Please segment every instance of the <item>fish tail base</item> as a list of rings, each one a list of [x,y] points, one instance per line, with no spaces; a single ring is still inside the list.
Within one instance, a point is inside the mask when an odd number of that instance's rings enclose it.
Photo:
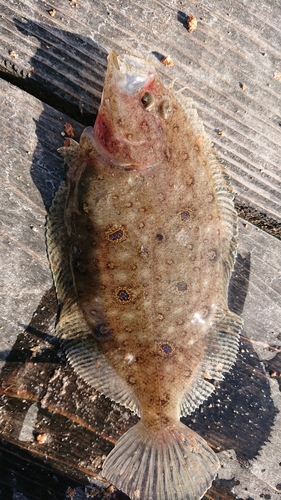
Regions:
[[[211,485],[219,467],[219,462],[216,455],[208,445],[204,439],[179,421],[176,425],[170,426],[157,432],[152,432],[140,421],[118,440],[115,447],[105,460],[103,468],[103,476],[109,481],[129,496],[131,500],[138,500],[142,499],[151,500],[159,499],[164,500],[199,500]]]

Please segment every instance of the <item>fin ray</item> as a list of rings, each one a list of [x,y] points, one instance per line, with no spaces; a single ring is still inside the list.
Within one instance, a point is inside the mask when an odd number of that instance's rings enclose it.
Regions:
[[[234,205],[232,192],[224,166],[219,161],[215,150],[210,140],[205,131],[203,123],[196,110],[192,107],[193,103],[192,99],[182,95],[178,100],[184,109],[189,119],[193,129],[196,134],[202,137],[202,148],[205,152],[212,175],[216,195],[220,210],[222,226],[222,245],[221,249],[222,253],[224,275],[223,284],[223,291],[226,297],[227,294],[230,276],[233,269],[237,251],[237,239],[238,235],[237,214]]]
[[[77,302],[69,260],[65,258],[69,253],[69,240],[64,222],[64,214],[66,199],[68,193],[66,185],[62,183],[55,197],[47,221],[46,235],[48,254],[58,299],[61,309],[59,320],[56,326],[56,334],[61,339],[64,350],[70,363],[78,375],[82,377],[90,385],[115,401],[129,408],[136,413],[140,414],[140,405],[133,391],[108,363],[100,351],[92,333]]]
[[[191,413],[206,400],[215,389],[214,385],[207,380],[222,380],[224,377],[224,373],[229,372],[235,362],[237,356],[239,340],[239,334],[243,324],[242,318],[227,309],[225,312],[214,317],[213,324],[208,336],[208,343],[199,366],[193,377],[189,386],[182,399],[180,407],[181,416],[186,416]]]
[[[202,438],[186,426],[180,422],[157,432],[152,432],[140,421],[119,439],[114,448],[105,460],[103,467],[103,476],[128,495],[133,500],[139,500],[143,498],[150,500],[158,499],[165,500],[192,500],[201,498],[210,485],[217,472],[219,465],[216,455]],[[131,460],[124,462],[124,457],[129,455]]]

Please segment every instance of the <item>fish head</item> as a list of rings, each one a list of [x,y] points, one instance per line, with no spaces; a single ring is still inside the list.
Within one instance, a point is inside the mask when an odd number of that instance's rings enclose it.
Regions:
[[[167,161],[166,146],[166,134],[167,122],[172,112],[172,107],[169,92],[165,87],[152,64],[137,57],[125,55],[121,57],[115,52],[111,52],[108,57],[108,64],[101,104],[93,130],[93,137],[98,151],[115,165],[140,170],[146,169]]]

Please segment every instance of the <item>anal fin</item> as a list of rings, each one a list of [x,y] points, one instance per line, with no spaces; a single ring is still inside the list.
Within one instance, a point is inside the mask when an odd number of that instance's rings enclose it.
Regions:
[[[59,303],[61,308],[59,320],[56,326],[56,334],[61,339],[63,348],[70,363],[78,374],[88,383],[106,396],[130,409],[136,413],[140,414],[140,405],[132,389],[115,371],[107,362],[100,350],[98,344],[78,304],[69,260],[69,239],[65,225],[64,217],[67,194],[67,187],[62,183],[55,197],[47,221],[46,235],[48,254]]]
[[[237,315],[229,310],[227,310],[223,313],[217,314],[213,319],[211,328],[208,335],[207,345],[200,363],[182,399],[180,407],[181,416],[185,416],[191,413],[205,401],[214,390],[214,386],[209,380],[222,380],[225,373],[229,372],[235,362],[237,356],[239,341],[239,335],[244,321]]]
[[[61,311],[59,321],[56,327],[57,336],[61,339],[63,348],[69,362],[77,374],[90,385],[114,401],[121,404],[130,409],[137,414],[140,414],[140,405],[133,391],[130,387],[115,371],[108,363],[104,355],[100,352],[96,343],[92,332],[85,320],[82,312],[76,302],[73,302],[64,306]]]

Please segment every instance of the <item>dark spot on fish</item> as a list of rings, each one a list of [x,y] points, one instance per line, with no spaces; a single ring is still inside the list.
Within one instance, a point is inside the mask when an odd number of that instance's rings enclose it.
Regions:
[[[149,123],[148,125],[147,121],[144,120],[140,122],[140,129],[145,133],[149,133]]]
[[[209,251],[207,255],[209,261],[216,262],[218,258],[218,253],[217,249],[213,249]]]
[[[169,394],[164,394],[163,398],[159,401],[161,401],[161,405],[164,406],[168,404],[170,400],[170,398]]]
[[[78,273],[84,274],[86,272],[87,268],[85,264],[81,261],[80,260],[76,260],[74,264],[75,268],[80,272]]]
[[[83,210],[84,213],[88,214],[90,212],[90,208],[88,203],[84,202],[82,206]]]
[[[188,290],[188,286],[186,282],[182,281],[183,282],[178,282],[176,285],[177,291],[181,293],[183,293],[187,291]]]
[[[168,416],[164,416],[166,415],[161,414],[161,423],[164,428],[168,426],[170,423],[170,417]]]
[[[160,233],[157,233],[156,236],[157,240],[161,242],[162,241],[164,240],[164,235]]]
[[[172,105],[169,100],[166,99],[162,101],[159,106],[159,114],[163,119],[167,120],[172,113],[173,110]]]
[[[160,192],[158,196],[158,201],[160,202],[164,202],[166,199],[166,195],[162,192]]]
[[[206,199],[208,203],[212,203],[214,200],[214,195],[211,193],[209,193],[206,198]]]
[[[111,331],[108,325],[106,324],[101,324],[97,326],[94,331],[95,333],[95,337],[99,340],[107,340],[111,333]]]
[[[112,262],[108,262],[107,264],[107,268],[112,270],[116,268],[115,267],[113,263]]]
[[[125,235],[123,228],[118,228],[118,229],[112,232],[108,232],[107,235],[109,240],[113,242],[119,242],[123,240]]]
[[[192,186],[194,183],[194,178],[191,176],[187,176],[186,179],[186,185],[188,186]]]
[[[210,315],[211,309],[207,306],[202,306],[204,307],[200,309],[200,313],[201,317],[205,319]]]
[[[127,377],[127,381],[130,385],[134,386],[132,385],[136,385],[136,380],[134,376],[130,375]]]
[[[188,210],[184,210],[186,211],[181,212],[180,217],[181,215],[181,220],[184,222],[188,220],[190,220],[191,216],[191,212]]]
[[[163,343],[165,344],[161,344],[161,348],[163,352],[167,355],[170,355],[173,351],[173,350],[172,346],[167,343]]]
[[[149,111],[150,110],[155,106],[155,99],[153,95],[149,92],[145,92],[142,97],[141,100],[142,103],[144,108]]]
[[[189,154],[185,152],[182,156],[182,161],[185,161],[189,159]]]
[[[117,292],[117,296],[119,300],[119,301],[125,303],[130,301],[130,296],[126,289],[121,289]]]

